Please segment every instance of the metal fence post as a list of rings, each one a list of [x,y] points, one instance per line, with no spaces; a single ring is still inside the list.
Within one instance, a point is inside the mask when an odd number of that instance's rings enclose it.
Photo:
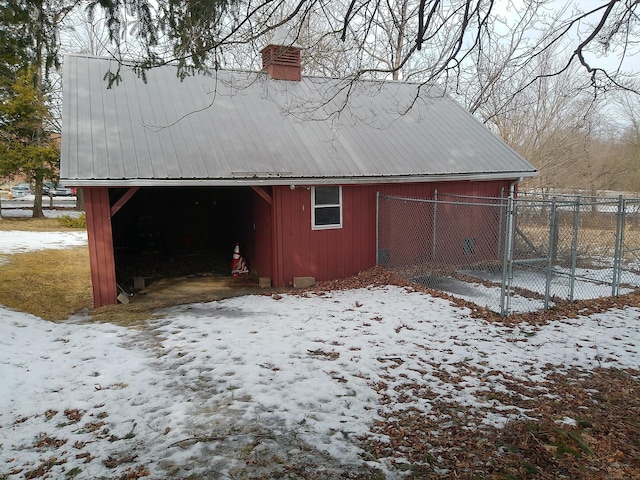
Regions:
[[[503,230],[503,221],[504,209],[502,208],[504,204],[505,192],[505,188],[502,186],[500,195],[499,212],[499,222],[497,240],[497,248],[496,255],[498,259],[502,250]]]
[[[620,285],[622,256],[624,237],[624,229],[626,205],[621,194],[618,199],[618,205],[615,242],[613,268],[612,289],[612,296],[618,296]]]
[[[436,256],[437,250],[436,252],[437,232],[437,221],[438,199],[438,193],[437,188],[434,192],[433,222],[432,245],[432,261],[436,261]]]
[[[379,214],[380,204],[380,193],[378,190],[376,193],[376,265],[380,265],[380,252],[379,248],[380,234],[380,218]]]
[[[574,301],[574,294],[576,274],[578,241],[579,224],[581,205],[581,197],[577,195],[574,207],[574,217],[573,234],[571,254],[571,268],[570,279],[569,300]]]
[[[548,259],[546,273],[545,286],[544,309],[548,311],[551,293],[551,284],[553,267],[553,263],[557,246],[556,241],[557,237],[556,232],[557,227],[556,224],[557,207],[555,195],[552,199],[550,221],[549,240]]]
[[[504,205],[504,187],[502,187],[500,195],[499,212],[499,222],[497,240],[498,240],[497,245],[497,250],[496,255],[499,259],[500,252],[502,251],[503,229],[503,221],[504,209],[502,208]]]
[[[621,215],[622,219],[621,222],[620,249],[618,257],[618,265],[617,288],[617,294],[619,295],[619,291],[621,286],[622,280],[623,265],[625,253],[625,243],[626,221],[627,217],[626,212],[627,208],[627,202],[625,198],[621,198],[621,204],[622,208]]]
[[[511,283],[513,263],[514,222],[515,210],[515,202],[512,194],[509,195],[507,203],[507,213],[503,259],[500,304],[500,314],[502,317],[510,315],[511,305]]]

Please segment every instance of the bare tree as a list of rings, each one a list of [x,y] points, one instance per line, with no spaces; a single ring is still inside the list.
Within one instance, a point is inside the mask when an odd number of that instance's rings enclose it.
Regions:
[[[626,93],[615,97],[610,95],[609,102],[599,102],[604,112],[595,115],[590,127],[582,138],[584,144],[582,148],[584,153],[564,176],[575,187],[589,190],[593,195],[598,190],[629,191],[638,192],[640,185],[640,135],[638,129],[637,98]]]
[[[111,45],[109,38],[109,33],[104,19],[98,19],[91,17],[86,9],[75,9],[67,18],[63,26],[61,36],[62,50],[66,52],[81,53],[98,56],[104,56],[109,54]]]
[[[324,27],[326,38],[340,39],[348,52],[354,45],[360,53],[349,67],[351,78],[390,76],[405,77],[402,71],[414,61],[424,66],[419,80],[426,84],[458,76],[466,64],[474,62],[496,43],[497,25],[504,24],[513,43],[507,46],[514,63],[522,69],[548,50],[560,47],[570,52],[564,64],[546,75],[556,75],[579,64],[588,77],[590,87],[600,90],[613,87],[630,88],[618,67],[603,68],[595,55],[616,51],[623,59],[637,50],[640,0],[603,0],[588,11],[578,5],[561,9],[562,15],[549,16],[550,1],[546,0],[527,1],[520,14],[510,0],[344,0],[217,0],[209,2],[194,0],[95,0],[90,6],[90,12],[97,12],[101,8],[106,16],[111,42],[120,47],[123,32],[127,31],[144,49],[144,58],[136,64],[141,69],[176,62],[184,74],[218,67],[229,47],[246,46],[248,52],[255,51],[274,28],[285,25],[297,35],[310,25]],[[482,91],[487,91],[492,83],[503,81],[498,71],[486,76]],[[135,19],[135,29],[130,29],[130,18]],[[533,73],[531,83],[541,77]]]
[[[511,89],[528,82],[530,71],[523,71],[511,76],[508,83],[496,84],[486,92],[487,100],[479,105],[476,113],[509,144],[537,167],[541,174],[528,184],[537,188],[547,188],[577,186],[585,177],[594,177],[588,173],[592,167],[587,154],[590,139],[595,133],[594,125],[599,125],[599,108],[603,102],[594,98],[581,82],[578,67],[564,70],[561,74],[548,76],[544,73],[558,69],[553,50],[549,50],[537,58],[536,72],[540,75],[540,81],[535,84],[535,88],[522,89],[517,96],[512,96]]]
[[[543,192],[555,189],[577,189],[586,191],[593,195],[602,190],[627,191],[638,192],[640,185],[640,133],[638,115],[638,96],[627,93],[616,98],[611,95],[594,98],[577,83],[579,77],[576,72],[565,71],[562,75],[543,77],[534,90],[525,90],[514,99],[509,108],[495,114],[503,106],[500,89],[494,89],[494,94],[478,113],[489,112],[490,118],[488,125],[503,137],[507,142],[535,165],[540,172],[539,176],[526,182],[523,188],[534,188]],[[493,105],[495,95],[498,108]]]
[[[622,125],[615,129],[621,133],[616,136],[617,142],[617,148],[611,150],[616,155],[616,159],[619,165],[620,178],[624,180],[624,188],[637,193],[640,192],[640,97],[625,92],[620,97],[617,104],[620,106]]]

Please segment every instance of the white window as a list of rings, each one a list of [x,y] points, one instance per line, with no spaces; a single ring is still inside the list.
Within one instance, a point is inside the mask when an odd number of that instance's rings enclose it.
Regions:
[[[342,191],[340,186],[322,186],[322,187],[312,187],[312,229],[317,229],[342,228]]]

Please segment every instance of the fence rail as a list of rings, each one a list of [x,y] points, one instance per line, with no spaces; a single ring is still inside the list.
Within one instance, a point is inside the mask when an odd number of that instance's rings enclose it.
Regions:
[[[515,313],[547,309],[561,302],[620,295],[640,287],[640,199],[595,197],[507,198],[474,197],[442,194],[431,200],[378,195],[377,263],[405,277],[434,289],[443,290],[488,308],[506,316]]]

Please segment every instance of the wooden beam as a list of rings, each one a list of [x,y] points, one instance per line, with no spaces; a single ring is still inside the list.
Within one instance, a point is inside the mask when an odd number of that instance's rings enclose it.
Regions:
[[[112,218],[141,187],[130,187],[125,193],[111,208],[110,214]]]
[[[89,252],[94,303],[94,307],[98,307],[117,303],[117,289],[112,229],[110,216],[109,194],[107,186],[84,188]]]
[[[257,186],[252,186],[251,188],[257,193],[270,205],[272,205],[273,200],[271,196],[261,187]]]

